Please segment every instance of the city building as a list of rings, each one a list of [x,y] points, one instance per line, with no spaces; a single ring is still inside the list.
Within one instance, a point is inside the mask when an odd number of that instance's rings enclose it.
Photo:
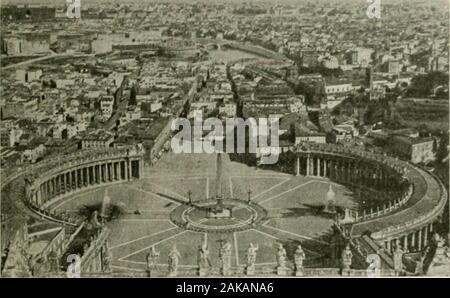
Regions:
[[[114,135],[110,133],[103,130],[97,130],[81,138],[81,148],[83,149],[96,148],[106,148],[110,147],[114,140]]]
[[[435,156],[436,145],[436,141],[432,138],[414,138],[402,136],[395,135],[388,139],[388,148],[395,154],[410,161],[415,164],[422,163],[428,163],[434,160]]]

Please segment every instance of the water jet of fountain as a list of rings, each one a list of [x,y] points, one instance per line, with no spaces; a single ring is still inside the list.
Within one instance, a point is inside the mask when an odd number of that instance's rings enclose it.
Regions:
[[[105,189],[105,191],[102,203],[100,217],[101,215],[102,221],[103,223],[106,218],[107,214],[106,213],[108,207],[109,207],[111,200],[108,194],[108,189]]]

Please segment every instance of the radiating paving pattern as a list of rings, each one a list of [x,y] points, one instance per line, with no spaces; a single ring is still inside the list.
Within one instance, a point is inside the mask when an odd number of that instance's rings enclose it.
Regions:
[[[214,204],[211,198],[215,183],[213,156],[204,155],[195,160],[189,159],[185,162],[182,156],[168,155],[158,166],[147,171],[142,179],[124,184],[104,187],[82,194],[74,195],[53,207],[57,210],[67,210],[74,213],[83,205],[100,203],[106,188],[111,199],[111,203],[122,207],[127,212],[118,219],[110,222],[109,226],[112,230],[109,243],[114,258],[113,265],[116,270],[142,271],[146,269],[146,255],[153,245],[160,253],[159,266],[163,268],[167,267],[167,254],[174,244],[181,253],[180,263],[182,268],[197,267],[197,247],[206,241],[208,245],[212,266],[219,266],[219,248],[222,241],[227,240],[233,245],[233,266],[243,266],[245,262],[246,250],[251,243],[259,246],[257,266],[269,265],[276,262],[276,247],[280,242],[286,247],[288,258],[292,261],[295,248],[300,242],[304,247],[307,257],[306,264],[327,255],[330,250],[327,238],[331,233],[333,220],[317,211],[317,207],[322,207],[330,182],[325,179],[289,175],[247,167],[224,159],[223,197],[237,201],[241,205],[233,207],[233,219],[212,219],[205,217],[204,213],[186,205],[190,197],[193,204],[203,204],[209,201]],[[337,206],[354,207],[351,191],[343,186],[332,183],[336,193]],[[186,210],[191,224],[202,229],[194,230],[174,223],[172,216],[179,208]],[[252,224],[251,220],[255,213],[265,218]],[[176,175],[169,173],[175,162],[178,164]],[[233,229],[234,225],[244,225],[245,229]],[[212,229],[220,227],[220,232],[208,230],[208,226]]]

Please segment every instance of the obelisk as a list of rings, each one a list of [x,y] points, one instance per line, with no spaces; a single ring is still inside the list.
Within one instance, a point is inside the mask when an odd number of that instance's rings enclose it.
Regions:
[[[219,214],[223,214],[224,211],[222,191],[222,158],[221,153],[218,153],[216,164],[216,172],[217,170],[216,177],[216,190],[215,194],[216,204],[215,211],[216,215]]]
[[[222,199],[222,158],[221,153],[218,153],[216,163],[216,183],[215,188],[216,186],[215,193],[215,198],[218,199]]]
[[[222,178],[223,174],[222,157],[221,153],[218,153],[216,161],[216,180],[215,187],[213,195],[215,195],[211,199],[216,201],[215,205],[209,208],[207,214],[209,218],[232,218],[232,212],[231,208],[224,207],[223,199]]]

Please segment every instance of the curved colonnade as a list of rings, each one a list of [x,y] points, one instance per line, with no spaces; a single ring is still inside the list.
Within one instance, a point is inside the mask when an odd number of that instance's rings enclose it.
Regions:
[[[144,150],[141,146],[129,146],[131,147],[91,150],[83,151],[73,154],[58,157],[51,160],[39,163],[23,170],[19,173],[14,173],[5,178],[2,188],[7,184],[21,178],[25,181],[24,190],[20,190],[19,182],[11,195],[19,197],[13,199],[21,201],[37,216],[62,224],[75,225],[80,224],[67,214],[59,214],[50,210],[50,206],[70,195],[103,185],[119,183],[142,177],[144,164],[143,160]]]
[[[382,205],[367,210],[361,209],[351,211],[352,237],[360,237],[367,233],[390,252],[398,244],[411,251],[421,251],[427,244],[433,231],[433,223],[439,219],[448,198],[447,192],[438,178],[414,165],[388,156],[336,145],[308,143],[291,149],[296,155],[294,174],[300,175],[324,177],[341,184],[353,187],[361,187],[383,195]],[[2,188],[8,183],[23,176],[25,177],[25,196],[21,198],[28,207],[40,217],[64,224],[78,225],[78,223],[66,214],[57,214],[49,210],[49,206],[71,194],[107,184],[121,183],[143,175],[143,160],[144,150],[138,146],[85,151],[71,155],[59,157],[51,161],[40,163],[18,173],[14,173],[5,178]]]
[[[296,175],[323,177],[347,186],[373,191],[383,196],[382,203],[368,210],[361,208],[357,210],[352,210],[346,214],[348,222],[352,223],[351,233],[352,237],[360,237],[367,233],[388,251],[392,251],[395,247],[400,246],[409,251],[421,251],[426,247],[433,231],[433,224],[438,220],[444,209],[448,198],[447,192],[441,181],[432,174],[407,162],[389,156],[342,146],[327,144],[306,143],[292,149],[296,156],[295,171]]]

